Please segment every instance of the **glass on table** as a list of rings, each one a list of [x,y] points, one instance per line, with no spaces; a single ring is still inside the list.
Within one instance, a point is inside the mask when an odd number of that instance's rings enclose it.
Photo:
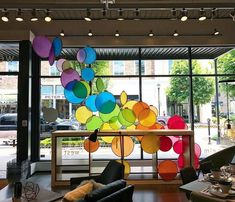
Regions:
[[[225,178],[229,178],[230,177],[232,172],[231,173],[232,169],[231,171],[231,166],[229,165],[225,165],[220,168],[220,169],[222,173]]]

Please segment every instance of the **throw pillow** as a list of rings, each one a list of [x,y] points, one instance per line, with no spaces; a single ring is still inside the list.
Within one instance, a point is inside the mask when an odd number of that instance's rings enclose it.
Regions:
[[[103,187],[104,186],[106,186],[104,184],[96,182],[96,181],[92,179],[90,180],[86,180],[82,181],[78,187],[90,182],[93,184],[93,190],[99,189]]]
[[[80,186],[73,190],[65,194],[65,195],[62,201],[65,202],[73,202],[78,200],[84,198],[86,194],[90,193],[93,189],[93,183],[91,182],[89,182],[85,184]]]

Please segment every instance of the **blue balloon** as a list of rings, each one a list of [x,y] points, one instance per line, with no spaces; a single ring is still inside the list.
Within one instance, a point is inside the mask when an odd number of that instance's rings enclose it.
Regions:
[[[59,56],[62,50],[62,40],[58,37],[57,37],[53,39],[52,45],[54,49],[54,54],[57,58]]]
[[[108,92],[103,92],[99,94],[98,93],[95,103],[96,107],[98,111],[104,114],[107,114],[113,111],[116,105],[116,101],[114,96],[112,96],[114,95]]]
[[[94,79],[95,73],[93,69],[88,67],[89,68],[86,68],[82,69],[81,74],[82,78],[86,81],[90,81]]]
[[[95,102],[97,95],[91,95],[89,96],[88,96],[85,102],[86,107],[92,111],[93,112],[97,112],[97,108],[96,107]]]
[[[95,62],[96,58],[96,53],[94,49],[90,47],[86,46],[88,47],[85,47],[84,49],[86,53],[86,57],[84,61],[85,64],[93,64],[91,63]]]
[[[65,98],[69,101],[68,102],[75,104],[78,104],[82,102],[83,102],[84,98],[78,98],[73,92],[73,88],[75,84],[78,81],[74,80],[76,81],[72,81],[68,83],[64,89],[64,94]]]

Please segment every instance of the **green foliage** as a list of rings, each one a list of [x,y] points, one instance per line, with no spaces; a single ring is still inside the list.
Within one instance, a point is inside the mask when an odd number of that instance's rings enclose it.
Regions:
[[[105,88],[105,85],[102,79],[101,78],[97,78],[96,83],[96,87],[98,92],[102,92]]]
[[[193,96],[194,104],[196,105],[205,104],[211,101],[211,99],[214,94],[215,89],[214,86],[214,80],[211,78],[207,78],[199,76],[194,76],[192,81],[193,83]],[[167,94],[169,98],[170,101],[179,104],[183,103],[187,101],[189,97],[189,85],[190,85],[189,81],[190,81],[188,76],[178,76],[176,77],[172,77],[170,81],[170,86],[167,90]],[[184,60],[177,60],[179,61],[174,61],[172,71],[171,69],[171,74],[181,75],[185,75],[189,74],[189,70],[188,61]],[[199,61],[193,60],[192,62],[192,66],[194,74],[200,74],[205,73],[205,72],[198,62]]]
[[[235,76],[229,76],[229,75],[233,74],[235,74],[235,50],[231,50],[231,51],[225,54],[220,57],[219,57],[217,61],[218,73],[223,74],[228,74],[228,75],[228,76],[224,76],[220,77],[219,81],[224,80],[234,80],[235,82]],[[235,96],[235,85],[230,83],[228,83],[228,90],[230,98]],[[226,92],[226,85],[225,83],[221,83],[220,86],[222,90],[222,91]]]

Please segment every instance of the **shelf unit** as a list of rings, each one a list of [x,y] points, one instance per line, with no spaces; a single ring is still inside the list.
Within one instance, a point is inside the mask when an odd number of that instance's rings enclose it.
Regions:
[[[87,159],[68,159],[64,160],[62,157],[62,139],[70,137],[81,137],[86,138],[92,133],[89,131],[73,131],[67,130],[69,131],[54,131],[52,134],[52,153],[51,176],[51,181],[52,187],[57,186],[65,186],[69,185],[69,180],[71,177],[88,176],[94,173],[99,173],[103,170],[92,166],[92,158],[91,153],[87,153]],[[184,143],[184,152],[183,154],[185,159],[184,164],[185,167],[194,165],[194,134],[192,130],[120,130],[118,131],[102,131],[98,133],[98,136],[120,136],[121,151],[123,150],[125,142],[123,140],[125,136],[141,136],[145,135],[166,136],[181,136]],[[153,155],[153,167],[156,167],[157,159],[157,155]],[[125,159],[122,155],[120,159]],[[78,172],[73,172],[75,170]]]

